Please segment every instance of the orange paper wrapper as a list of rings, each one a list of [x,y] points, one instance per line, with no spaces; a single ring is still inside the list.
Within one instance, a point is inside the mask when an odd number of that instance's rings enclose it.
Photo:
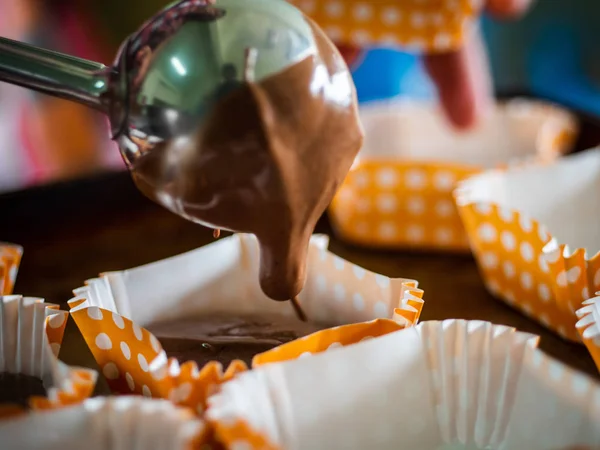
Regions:
[[[583,302],[582,308],[577,311],[577,315],[580,320],[577,322],[576,326],[583,342],[593,358],[596,365],[600,372],[600,297],[596,297]],[[595,294],[600,296],[600,291]]]
[[[580,337],[575,325],[578,320],[576,312],[594,291],[600,290],[600,234],[594,220],[600,213],[600,204],[596,201],[600,186],[600,150],[591,150],[586,152],[570,156],[548,165],[530,165],[503,171],[491,171],[474,177],[464,182],[455,194],[461,215],[470,238],[475,256],[488,290],[502,300],[566,339],[580,343]]]
[[[21,418],[0,422],[0,441],[3,448],[14,450],[38,449],[43,450],[131,450],[135,449],[152,450],[189,450],[200,447],[195,445],[204,429],[203,423],[188,410],[176,407],[168,401],[145,399],[138,397],[120,397],[118,398],[96,398],[87,400],[81,404],[50,413],[46,412],[36,412]]]
[[[57,359],[67,320],[68,312],[58,310],[58,306],[45,303],[42,299],[16,296],[0,296],[0,372],[27,375],[41,379],[47,391],[47,398],[39,397],[31,397],[29,401],[31,409],[54,409],[78,403],[89,397],[93,392],[97,375],[94,371],[68,366]],[[24,413],[23,409],[7,404],[0,406],[0,418],[5,418]]]
[[[546,450],[584,444],[596,449],[600,442],[600,386],[587,377],[552,359],[536,348],[539,338],[507,327],[479,321],[448,320],[443,322],[424,322],[417,326],[334,351],[292,361],[270,364],[242,374],[222,386],[219,393],[211,397],[206,417],[216,427],[218,435],[230,449],[361,449],[365,448],[427,450],[469,448]]]
[[[174,359],[168,360],[157,338],[142,327],[154,322],[216,313],[247,314],[254,313],[287,316],[295,316],[291,304],[272,301],[263,294],[258,283],[258,244],[253,236],[239,234],[184,254],[134,269],[103,274],[99,279],[89,280],[86,287],[75,290],[76,296],[70,303],[72,315],[113,390],[118,393],[135,393],[162,398],[168,398],[181,405],[188,406],[201,413],[206,405],[206,399],[220,383],[247,369],[242,362],[234,362],[224,374],[219,362],[209,363],[200,370],[194,361],[181,365]],[[328,239],[323,236],[313,236],[309,249],[306,285],[299,297],[299,303],[312,321],[341,325],[351,324],[381,318],[396,319],[396,329],[411,326],[417,322],[421,310],[423,293],[412,280],[392,279],[369,272],[342,259],[327,251]],[[318,345],[324,346],[326,341],[317,337]],[[312,351],[319,351],[313,344]]]
[[[21,259],[23,251],[22,247],[12,244],[0,242],[0,295],[8,295],[12,294],[17,275],[18,269]]]
[[[330,38],[336,42],[364,46],[374,45],[399,47],[420,52],[445,52],[461,47],[465,36],[480,12],[482,1],[478,0],[381,0],[375,1],[353,0],[289,0],[296,6],[313,19],[322,27]]]
[[[511,164],[532,158],[548,162],[570,149],[577,131],[576,122],[572,115],[552,105],[517,99],[497,106],[477,127],[468,133],[458,132],[451,127],[438,109],[432,105],[409,102],[371,105],[362,108],[361,117],[366,136],[364,145],[353,167],[334,200],[329,210],[334,229],[340,238],[355,244],[372,247],[409,248],[467,252],[470,246],[451,194],[458,182],[482,170]]]

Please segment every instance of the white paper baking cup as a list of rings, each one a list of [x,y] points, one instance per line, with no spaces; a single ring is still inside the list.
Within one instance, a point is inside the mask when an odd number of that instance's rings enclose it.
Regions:
[[[360,245],[375,247],[407,247],[454,251],[469,251],[468,241],[451,193],[458,182],[480,171],[520,163],[529,160],[550,161],[570,150],[577,132],[576,119],[563,109],[544,103],[521,99],[515,99],[495,106],[475,128],[466,132],[458,132],[448,123],[438,106],[414,102],[398,102],[361,106],[361,119],[365,132],[365,142],[349,174],[332,203],[329,211],[334,229],[341,239]]]
[[[47,392],[47,398],[35,397],[30,398],[30,406],[34,409],[49,409],[80,402],[92,394],[95,384],[97,373],[91,370],[68,366],[61,362],[57,358],[65,328],[68,312],[58,310],[58,306],[44,303],[43,299],[24,297],[16,296],[0,296],[0,372],[27,375],[41,379]],[[0,405],[0,412],[6,415]]]
[[[595,221],[600,214],[600,149],[595,149],[563,158],[551,164],[542,165],[532,164],[505,170],[489,171],[473,177],[462,183],[454,194],[476,258],[488,290],[507,303],[567,339],[580,342],[580,338],[575,325],[578,320],[576,312],[589,297],[600,288],[600,229]]]
[[[448,320],[443,322],[424,322],[417,326],[344,348],[284,363],[267,365],[243,374],[222,386],[221,391],[210,399],[207,417],[217,429],[218,436],[231,448],[259,449],[266,442],[273,449],[387,449],[428,450],[459,448],[478,449],[545,450],[576,445],[600,446],[600,386],[587,377],[552,359],[536,348],[538,337],[506,327],[479,321]]]
[[[38,412],[0,423],[0,445],[7,450],[28,450],[32,449],[47,450],[131,450],[135,449],[154,450],[190,450],[204,429],[203,423],[188,410],[176,407],[168,401],[144,399],[140,397],[120,397],[118,398],[100,398],[88,399],[82,404],[51,412]]]
[[[72,315],[113,391],[121,393],[135,393],[172,400],[202,412],[207,395],[213,391],[216,384],[245,369],[244,365],[238,364],[227,372],[216,362],[199,369],[194,361],[181,365],[175,360],[168,360],[157,338],[142,328],[154,322],[180,318],[200,317],[205,314],[221,313],[241,315],[257,313],[294,317],[294,312],[289,302],[281,303],[268,299],[259,287],[258,266],[259,256],[256,238],[250,235],[234,235],[188,253],[130,270],[106,273],[99,278],[88,281],[87,286],[74,290],[77,296],[70,303]],[[323,236],[314,236],[309,246],[306,285],[299,297],[299,302],[310,320],[336,326],[383,318],[392,319],[404,327],[413,326],[418,319],[422,304],[423,291],[418,290],[416,280],[393,279],[367,271],[340,258],[327,251],[328,239]]]
[[[599,371],[600,371],[600,296],[599,298],[600,292],[597,292],[594,298],[584,301],[581,308],[577,312],[577,317],[580,319],[576,325],[578,331],[584,344],[589,351]]]

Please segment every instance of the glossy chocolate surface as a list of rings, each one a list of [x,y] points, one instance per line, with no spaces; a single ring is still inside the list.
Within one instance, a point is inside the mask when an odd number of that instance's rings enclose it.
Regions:
[[[27,408],[29,407],[28,399],[33,396],[39,396],[46,397],[47,393],[45,388],[41,379],[27,375],[8,373],[0,373],[0,404],[12,404]]]
[[[275,316],[247,316],[210,315],[197,319],[185,319],[153,324],[148,328],[158,339],[169,357],[177,358],[181,363],[192,360],[197,362],[200,368],[210,361],[219,361],[225,368],[234,360],[241,360],[250,366],[252,359],[255,355],[325,328],[317,324],[302,322],[294,318],[286,318]]]

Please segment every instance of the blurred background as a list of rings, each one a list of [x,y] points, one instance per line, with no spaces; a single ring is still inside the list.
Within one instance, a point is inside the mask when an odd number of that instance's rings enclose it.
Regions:
[[[600,116],[600,61],[595,48],[600,39],[600,3],[596,0],[538,0],[524,18],[515,22],[497,22],[484,17],[481,24],[488,48],[497,92],[503,94],[519,93],[542,97],[594,116]],[[20,189],[33,185],[86,176],[106,170],[124,170],[118,151],[108,138],[107,125],[103,117],[80,106],[0,83],[0,192]],[[104,63],[110,64],[121,42],[147,18],[170,2],[163,0],[0,0],[0,35]],[[366,49],[352,67],[360,101],[365,102],[401,97],[435,100],[435,92],[416,56],[389,49]]]

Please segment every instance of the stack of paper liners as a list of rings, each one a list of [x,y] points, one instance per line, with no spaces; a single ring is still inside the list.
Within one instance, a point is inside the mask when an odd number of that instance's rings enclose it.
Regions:
[[[577,315],[580,320],[577,322],[576,326],[580,334],[582,340],[592,356],[600,372],[600,297],[596,297],[583,302],[582,308],[577,311]],[[600,291],[595,294],[600,296]]]
[[[600,443],[600,387],[585,376],[550,358],[536,348],[538,339],[534,336],[485,322],[451,320],[443,322],[428,322],[366,342],[307,358],[265,365],[243,374],[222,386],[221,391],[210,399],[206,417],[216,427],[218,435],[228,448],[261,449],[329,449],[400,448],[408,450],[432,450],[444,448],[548,450],[580,445],[596,448]]]
[[[119,398],[98,398],[90,399],[79,405],[68,407],[52,413],[37,412],[21,418],[0,422],[0,440],[3,448],[14,450],[36,449],[53,450],[130,450],[134,449],[155,450],[188,450],[200,448],[198,444],[204,428],[203,423],[189,410],[177,407],[167,401],[144,399],[140,397],[121,397]]]
[[[597,225],[597,219],[600,215],[600,203],[597,196],[600,191],[600,150],[596,149],[573,155],[544,166],[533,164],[504,171],[491,171],[476,176],[464,182],[455,192],[456,200],[485,284],[491,293],[566,339],[581,342],[576,327],[578,319],[576,312],[582,307],[582,303],[600,288],[600,229]]]
[[[459,48],[462,44],[464,37],[479,13],[481,2],[476,0],[452,0],[430,1],[388,0],[367,1],[361,0],[289,0],[295,5],[316,21],[334,42],[363,46],[374,45],[399,46],[416,51],[437,52]]]
[[[0,295],[8,295],[12,294],[22,254],[22,247],[12,244],[0,242]]]
[[[15,296],[0,296],[0,373],[23,374],[41,379],[47,392],[47,397],[30,397],[29,402],[30,409],[53,409],[78,403],[89,397],[93,392],[97,376],[96,372],[81,368],[69,367],[57,359],[67,320],[68,312],[58,310],[58,306],[44,303],[43,299]],[[0,417],[4,418],[22,414],[26,411],[22,407],[3,403],[0,407]]]
[[[366,133],[364,145],[353,167],[334,200],[329,211],[334,229],[341,239],[360,245],[378,247],[406,247],[453,251],[468,251],[469,245],[451,194],[457,182],[484,169],[502,167],[533,158],[540,161],[552,160],[570,149],[577,132],[576,120],[569,113],[551,105],[522,99],[515,99],[504,104],[500,104],[473,130],[467,133],[454,131],[435,105],[407,102],[365,106],[362,110],[361,117]]]
[[[220,383],[247,369],[243,363],[234,361],[224,374],[219,362],[209,363],[200,370],[194,361],[180,365],[175,359],[168,360],[157,338],[141,327],[157,321],[215,313],[244,314],[252,313],[294,315],[290,302],[280,303],[266,298],[258,285],[258,247],[255,237],[248,235],[235,235],[197,250],[135,269],[103,274],[100,279],[89,280],[86,287],[74,291],[77,296],[70,303],[71,313],[112,389],[120,393],[140,393],[147,396],[170,399],[178,404],[190,407],[201,413],[206,405],[206,399]],[[322,236],[314,236],[309,249],[306,286],[299,297],[299,303],[312,321],[344,325],[380,318],[393,318],[382,325],[366,325],[372,335],[404,328],[417,322],[422,306],[422,292],[415,281],[389,278],[366,271],[327,252],[328,239]],[[310,351],[326,350],[328,346],[327,338],[318,333],[316,337],[302,340]],[[355,333],[357,329],[350,325],[348,333]],[[364,325],[356,325],[360,331]]]

